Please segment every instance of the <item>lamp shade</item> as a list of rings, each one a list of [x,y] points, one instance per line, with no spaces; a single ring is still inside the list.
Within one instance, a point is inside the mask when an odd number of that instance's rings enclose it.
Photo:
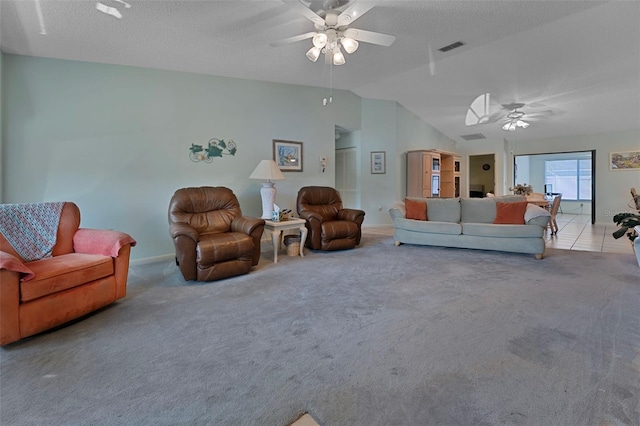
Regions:
[[[312,62],[316,62],[319,57],[321,50],[320,48],[313,46],[315,47],[311,47],[307,52],[306,55],[310,61],[311,60]]]
[[[261,160],[257,167],[253,171],[249,177],[251,179],[261,180],[266,181],[284,180],[285,177],[276,164],[274,160]]]
[[[358,48],[359,44],[356,40],[348,37],[344,37],[341,39],[341,43],[345,50],[348,54],[354,53]]]
[[[328,38],[326,34],[324,33],[318,33],[313,37],[312,41],[314,46],[320,49],[322,49],[326,45]]]

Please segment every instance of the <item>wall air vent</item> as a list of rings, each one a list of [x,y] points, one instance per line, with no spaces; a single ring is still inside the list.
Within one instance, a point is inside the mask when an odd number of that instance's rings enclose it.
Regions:
[[[477,134],[473,134],[461,135],[461,138],[467,141],[475,140],[486,139],[486,138],[483,134],[479,133],[475,133]]]
[[[438,49],[439,51],[443,52],[447,52],[453,49],[463,46],[466,43],[459,41],[458,41]]]

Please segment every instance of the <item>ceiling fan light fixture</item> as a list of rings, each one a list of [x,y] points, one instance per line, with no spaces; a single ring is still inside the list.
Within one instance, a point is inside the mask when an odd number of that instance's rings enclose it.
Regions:
[[[517,120],[516,123],[517,126],[523,128],[523,129],[528,127],[530,125],[529,123],[522,120]]]
[[[319,57],[321,52],[321,48],[314,46],[308,50],[306,54],[307,58],[313,62],[316,62]]]
[[[342,65],[346,63],[345,58],[340,49],[339,48],[333,51],[333,64],[336,65]]]
[[[359,43],[354,39],[349,37],[343,37],[341,40],[341,44],[344,48],[347,53],[350,54],[354,53],[358,48],[359,47]]]
[[[313,38],[312,40],[313,44],[316,48],[322,49],[326,45],[328,37],[325,33],[317,33]]]

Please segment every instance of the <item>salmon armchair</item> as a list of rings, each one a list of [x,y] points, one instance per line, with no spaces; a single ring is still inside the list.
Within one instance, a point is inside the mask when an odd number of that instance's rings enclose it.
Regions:
[[[76,319],[125,297],[129,266],[130,249],[137,243],[127,234],[116,231],[80,228],[80,212],[78,206],[71,202],[60,203],[12,204],[0,204],[0,345],[5,345]],[[50,242],[36,249],[30,243],[41,238]],[[27,233],[35,224],[40,234],[36,235]],[[46,215],[50,226],[41,226],[39,222]],[[17,232],[12,229],[28,230]],[[51,210],[52,205],[58,206]]]

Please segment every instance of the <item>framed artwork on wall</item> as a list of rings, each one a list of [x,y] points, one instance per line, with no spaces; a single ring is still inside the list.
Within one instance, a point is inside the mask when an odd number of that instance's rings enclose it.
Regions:
[[[633,170],[640,171],[640,151],[626,151],[622,152],[610,152],[610,170]]]
[[[280,170],[284,172],[303,172],[303,153],[302,151],[303,143],[299,142],[279,140],[273,140],[273,158]]]
[[[378,151],[376,152],[371,152],[371,174],[386,174],[386,151]]]

